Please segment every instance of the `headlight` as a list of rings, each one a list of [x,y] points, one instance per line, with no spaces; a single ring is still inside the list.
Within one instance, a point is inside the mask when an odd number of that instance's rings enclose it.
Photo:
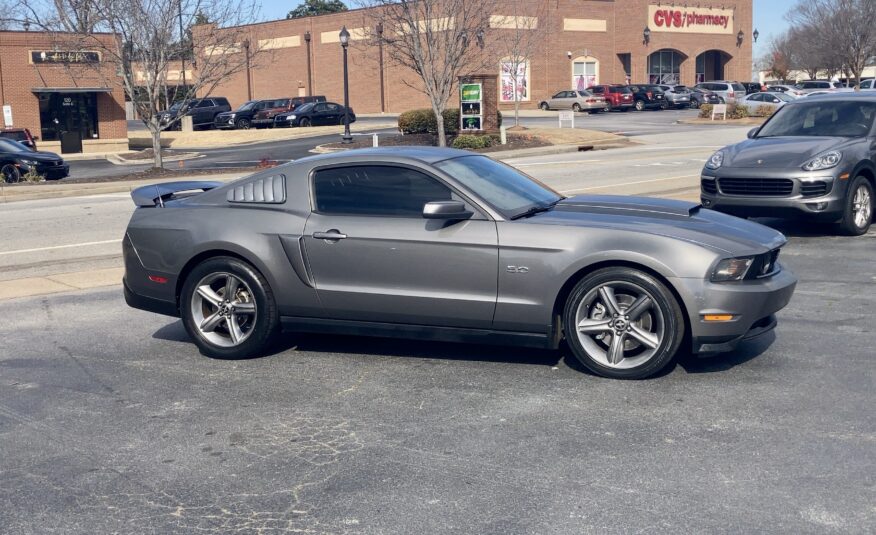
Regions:
[[[753,262],[753,258],[749,257],[742,257],[740,258],[730,258],[721,260],[714,270],[711,276],[711,281],[716,282],[738,281],[743,279],[747,273]]]
[[[236,117],[236,113],[232,113],[227,117],[230,119],[234,119]]]
[[[708,159],[705,165],[707,168],[715,170],[720,168],[722,166],[724,158],[724,151],[717,151]]]
[[[841,160],[842,156],[842,153],[838,151],[829,151],[814,158],[804,164],[802,168],[807,171],[815,171],[829,169],[837,166]]]
[[[35,160],[21,159],[20,162],[25,165],[31,166],[35,166],[39,163]]]

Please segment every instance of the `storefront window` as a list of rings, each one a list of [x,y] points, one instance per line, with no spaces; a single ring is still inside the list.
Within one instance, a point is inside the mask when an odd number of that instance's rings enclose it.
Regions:
[[[572,88],[579,90],[584,90],[591,86],[598,84],[598,68],[599,62],[594,58],[588,56],[577,58],[573,61],[572,68]]]
[[[43,140],[50,141],[60,140],[63,132],[79,132],[82,139],[98,138],[97,104],[97,93],[40,93],[39,98],[39,104],[41,127],[41,136]]]
[[[501,102],[515,102],[515,91],[519,101],[530,101],[529,88],[529,60],[521,61],[503,60],[500,65],[501,83],[501,89],[500,98]]]
[[[700,54],[696,59],[696,83],[701,83],[705,82],[705,61],[706,57],[705,54]]]
[[[684,61],[684,57],[679,53],[673,50],[662,50],[652,53],[648,58],[648,63],[649,83],[653,84],[680,85],[680,65]]]

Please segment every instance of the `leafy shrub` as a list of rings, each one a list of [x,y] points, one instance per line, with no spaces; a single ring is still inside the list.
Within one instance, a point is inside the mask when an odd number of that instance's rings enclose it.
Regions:
[[[733,119],[741,119],[746,118],[750,116],[750,114],[748,106],[742,105],[736,105],[731,110],[728,106],[728,118]]]
[[[28,172],[21,177],[25,182],[32,183],[43,182],[45,179],[45,177],[37,172],[35,169],[31,168]]]
[[[437,134],[437,123],[435,119],[433,111],[429,108],[422,108],[408,111],[400,114],[398,121],[398,130],[404,134]],[[459,108],[447,108],[443,113],[444,130],[446,135],[455,135],[459,132],[460,118],[460,112]],[[498,125],[501,126],[503,118],[501,112],[497,110],[497,117]]]
[[[491,146],[493,142],[493,137],[486,135],[476,135],[464,134],[458,136],[453,140],[452,145],[453,148],[462,149],[482,149]]]
[[[702,118],[711,118],[712,113],[713,109],[713,105],[709,104],[703,103],[700,108],[699,117]]]
[[[753,113],[754,116],[763,117],[769,117],[775,112],[775,108],[769,106],[761,105],[756,108]]]

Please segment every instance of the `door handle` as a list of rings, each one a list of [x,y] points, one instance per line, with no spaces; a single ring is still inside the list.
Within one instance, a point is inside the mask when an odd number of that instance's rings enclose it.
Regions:
[[[322,232],[314,232],[311,236],[315,239],[320,239],[328,241],[335,241],[347,238],[347,235],[342,233],[336,229],[332,229]]]

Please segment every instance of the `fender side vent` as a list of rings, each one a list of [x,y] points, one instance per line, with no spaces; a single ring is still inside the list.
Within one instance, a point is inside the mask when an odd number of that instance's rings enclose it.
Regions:
[[[279,174],[257,179],[235,187],[227,192],[227,201],[233,203],[245,203],[278,204],[286,202],[285,179],[285,175]]]

